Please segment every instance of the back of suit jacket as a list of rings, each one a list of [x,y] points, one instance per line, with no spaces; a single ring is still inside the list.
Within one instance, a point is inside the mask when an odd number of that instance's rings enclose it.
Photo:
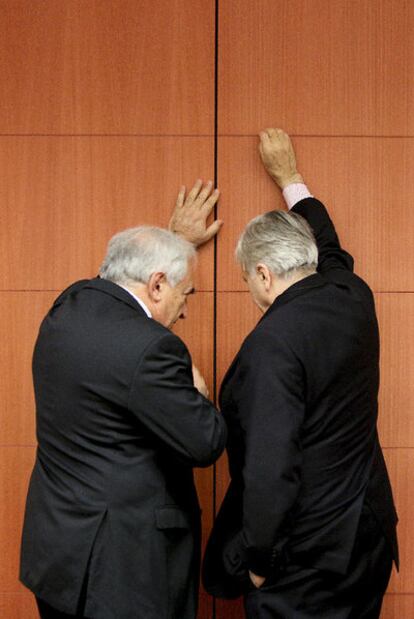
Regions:
[[[210,592],[227,597],[239,595],[242,589],[230,575],[242,577],[247,569],[265,576],[288,561],[338,573],[346,573],[363,504],[368,502],[379,520],[397,559],[395,530],[396,518],[388,477],[378,440],[376,425],[379,378],[379,339],[373,296],[367,285],[352,272],[353,259],[341,249],[332,224],[322,204],[314,199],[306,199],[293,209],[306,218],[313,228],[319,249],[319,272],[294,284],[278,297],[245,341],[224,379],[221,391],[221,406],[229,428],[228,456],[232,481],[208,545],[204,568],[205,583]]]
[[[74,614],[83,588],[87,589],[86,615],[99,619],[111,619],[195,617],[199,535],[199,509],[191,467],[210,465],[223,451],[226,433],[224,421],[211,404],[193,386],[190,355],[182,341],[147,315],[129,293],[111,282],[96,279],[76,283],[59,297],[43,322],[34,352],[33,369],[37,414],[38,452],[29,488],[22,544],[21,579],[36,595],[61,611]]]

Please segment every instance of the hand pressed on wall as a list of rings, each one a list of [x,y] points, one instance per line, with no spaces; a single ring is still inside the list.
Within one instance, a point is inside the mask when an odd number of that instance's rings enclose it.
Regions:
[[[294,183],[303,183],[303,179],[297,170],[295,153],[289,136],[283,130],[275,128],[269,128],[260,132],[260,139],[259,150],[262,161],[266,169],[269,174],[282,190],[288,185]]]
[[[208,181],[204,186],[202,180],[198,179],[195,184],[186,197],[186,188],[182,186],[178,195],[175,208],[172,214],[169,224],[169,230],[182,236],[187,240],[197,246],[201,245],[208,241],[216,235],[223,224],[222,220],[215,220],[211,225],[207,226],[207,220],[219,198],[219,190],[215,189],[212,193],[213,185],[212,181]]]

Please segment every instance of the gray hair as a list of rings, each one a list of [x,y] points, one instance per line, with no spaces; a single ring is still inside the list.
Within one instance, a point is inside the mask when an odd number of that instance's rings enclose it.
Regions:
[[[121,285],[127,285],[134,282],[147,283],[152,274],[156,272],[164,272],[170,285],[174,286],[184,279],[188,269],[188,264],[191,259],[195,258],[196,252],[192,244],[181,237],[165,229],[147,226],[141,226],[122,231],[113,236],[109,241],[106,255],[100,269],[100,277]]]
[[[275,210],[256,217],[248,223],[238,242],[236,249],[236,259],[248,273],[252,274],[257,264],[262,262],[274,273],[281,278],[288,279],[296,272],[310,273],[315,271],[318,263],[318,250],[312,230],[306,220],[298,214]]]

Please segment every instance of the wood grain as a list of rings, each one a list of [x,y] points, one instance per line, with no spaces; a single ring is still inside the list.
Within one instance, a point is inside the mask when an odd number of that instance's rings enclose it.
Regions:
[[[414,594],[387,594],[384,599],[381,615],[381,619],[409,619],[414,617]]]
[[[414,594],[414,557],[411,544],[413,533],[414,511],[414,504],[412,500],[412,490],[414,486],[414,449],[397,448],[389,449],[385,448],[384,454],[390,477],[395,501],[399,517],[398,532],[400,555],[400,571],[398,575],[394,568],[388,592],[404,594]]]
[[[39,615],[37,609],[34,596],[26,590],[27,592],[23,591],[19,593],[0,593],[0,616],[4,619],[39,619]]]
[[[216,612],[215,619],[243,619],[245,616],[243,608],[243,602],[242,598],[234,600],[217,600],[216,607]]]
[[[414,408],[414,358],[412,352],[412,343],[414,339],[414,294],[410,293],[401,294],[379,293],[375,297],[380,328],[381,342],[381,384],[379,402],[379,429],[381,441],[384,447],[414,447],[414,422],[412,412]]]
[[[167,226],[181,184],[190,188],[198,177],[208,180],[213,174],[213,140],[209,138],[148,138],[10,137],[0,139],[0,167],[2,174],[0,197],[3,212],[1,231],[0,256],[3,266],[0,278],[0,289],[62,289],[72,281],[95,275],[103,258],[109,238],[119,230],[141,224]],[[213,247],[211,243],[201,249],[196,285],[198,289],[211,290],[213,285]]]
[[[0,325],[0,336],[2,344],[0,348],[0,397],[2,404],[0,411],[0,425],[2,429],[0,445],[22,445],[35,443],[35,407],[33,394],[31,364],[33,348],[41,321],[48,310],[57,294],[52,292],[0,292],[0,314],[2,318]]]
[[[301,135],[414,135],[413,98],[414,43],[410,33],[413,27],[414,11],[413,3],[388,0],[278,0],[245,0],[242,11],[234,0],[222,0],[220,4],[219,128],[221,134],[243,135],[254,134],[263,127],[272,126],[276,122],[290,132]]]
[[[0,134],[212,134],[214,109],[214,1],[194,0],[189,11],[186,0],[161,0],[154,4],[141,0],[77,0],[30,2],[23,0],[5,0],[0,5],[0,35],[3,53],[0,57],[0,72],[2,79],[0,106]]]
[[[414,166],[414,139],[322,138],[293,138],[298,164],[311,192],[325,203],[335,224],[343,246],[352,254],[355,260],[355,271],[368,282],[375,291],[414,291],[414,279],[409,265],[414,264],[414,211],[410,206],[414,192],[414,178],[411,172]],[[258,138],[219,138],[219,187],[222,193],[220,212],[225,221],[218,243],[218,290],[244,290],[239,268],[234,261],[234,250],[237,239],[249,220],[260,213],[276,208],[284,208],[283,197],[264,170],[257,152]]]
[[[15,447],[0,447],[0,546],[2,550],[2,556],[8,559],[0,562],[0,580],[2,593],[16,593],[24,591],[24,587],[18,581],[21,532],[28,483],[35,457],[35,447],[13,446]],[[9,619],[15,619],[12,614]]]

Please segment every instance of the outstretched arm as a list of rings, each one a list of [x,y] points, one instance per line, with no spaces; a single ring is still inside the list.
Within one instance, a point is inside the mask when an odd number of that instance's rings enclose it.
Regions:
[[[295,154],[292,143],[288,135],[280,129],[266,129],[260,133],[259,151],[265,168],[269,174],[282,191],[288,207],[305,218],[310,225],[314,233],[319,252],[318,271],[325,274],[332,269],[338,269],[353,270],[353,258],[341,248],[334,226],[323,204],[312,197],[304,183],[302,175],[298,172]]]

